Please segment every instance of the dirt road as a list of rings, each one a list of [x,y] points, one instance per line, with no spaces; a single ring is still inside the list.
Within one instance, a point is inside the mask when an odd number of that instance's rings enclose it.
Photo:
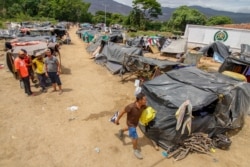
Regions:
[[[245,127],[236,135],[231,138],[233,143],[229,151],[216,150],[211,156],[200,154],[196,154],[190,155],[182,161],[177,162],[172,159],[167,159],[162,156],[162,150],[156,152],[149,140],[139,131],[139,142],[144,158],[142,161],[135,158],[132,152],[132,147],[130,139],[126,137],[124,142],[120,141],[116,136],[119,129],[125,125],[125,117],[120,121],[121,125],[117,126],[109,122],[108,120],[112,114],[134,100],[134,89],[133,82],[120,83],[121,77],[112,75],[105,67],[95,64],[88,54],[85,49],[86,46],[80,38],[75,34],[76,28],[71,28],[69,32],[72,40],[72,45],[63,45],[61,49],[62,55],[62,65],[63,65],[61,78],[64,92],[59,96],[57,92],[51,93],[51,87],[47,93],[39,94],[39,89],[32,87],[33,92],[37,92],[37,96],[33,97],[26,97],[22,89],[20,89],[19,84],[5,68],[0,69],[1,80],[0,86],[0,167],[108,167],[126,166],[133,167],[137,166],[141,167],[172,166],[179,167],[183,166],[208,167],[218,166],[237,167],[245,167],[249,166],[250,161],[248,157],[250,154],[250,139],[249,118],[247,118]],[[74,111],[67,110],[73,106],[79,108]],[[3,63],[3,56],[0,56],[0,63]],[[99,148],[98,153],[95,148]]]

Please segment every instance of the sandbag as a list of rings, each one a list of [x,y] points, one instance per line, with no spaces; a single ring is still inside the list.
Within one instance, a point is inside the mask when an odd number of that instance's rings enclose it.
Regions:
[[[241,74],[235,72],[229,71],[224,71],[221,73],[227,76],[235,79],[240,81],[244,81],[247,82],[247,80],[245,76]]]

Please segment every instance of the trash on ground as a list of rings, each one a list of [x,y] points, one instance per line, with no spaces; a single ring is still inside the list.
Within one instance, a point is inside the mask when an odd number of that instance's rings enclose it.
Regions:
[[[78,110],[78,106],[70,106],[72,107],[68,107],[67,110],[74,111]]]

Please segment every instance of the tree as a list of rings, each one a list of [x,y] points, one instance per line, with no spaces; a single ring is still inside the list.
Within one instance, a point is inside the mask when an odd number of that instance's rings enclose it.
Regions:
[[[1,10],[2,14],[5,8],[7,13],[6,17],[11,18],[15,18],[19,15],[35,17],[39,16],[40,17],[53,18],[59,20],[72,21],[74,22],[82,20],[86,20],[90,21],[92,19],[92,15],[88,12],[90,5],[89,3],[85,3],[81,0],[4,0],[4,2],[1,0],[1,4],[5,7],[0,8],[0,12]]]
[[[143,17],[142,14],[141,10],[140,10],[136,7],[134,7],[134,8],[130,13],[126,20],[125,21],[125,25],[129,25],[127,26],[135,28],[141,28],[142,26],[142,21],[143,23],[142,18]]]
[[[41,0],[21,0],[21,3],[19,4],[22,4],[23,13],[30,16],[35,16],[37,15],[39,10],[38,5],[39,5]]]
[[[23,13],[23,11],[21,5],[17,3],[12,4],[9,8],[8,6],[7,15],[9,18],[13,18],[16,17],[17,14]]]
[[[228,24],[232,24],[233,23],[232,19],[226,16],[212,16],[214,17],[210,17],[207,21],[206,25],[219,25]]]
[[[95,16],[93,16],[93,22],[96,23],[105,23],[106,20],[106,24],[109,25],[112,20],[111,21],[112,13],[107,12],[103,11],[97,11],[95,14]]]
[[[183,31],[185,30],[187,24],[191,24],[204,25],[206,24],[206,16],[198,11],[198,10],[190,8],[186,6],[182,6],[178,8],[173,12],[173,13],[169,21],[169,22],[168,26],[173,29]]]
[[[161,7],[161,5],[155,0],[133,0],[133,10],[130,12],[129,17],[129,21],[133,27],[134,26],[135,26],[141,29],[144,29],[145,31],[146,26],[146,22],[150,21],[153,18],[157,18],[159,14],[160,15],[162,14]]]
[[[143,16],[145,19],[149,19],[150,20],[152,18],[158,18],[158,15],[162,15],[161,5],[155,0],[133,0],[133,8],[140,9],[142,11],[143,15]]]

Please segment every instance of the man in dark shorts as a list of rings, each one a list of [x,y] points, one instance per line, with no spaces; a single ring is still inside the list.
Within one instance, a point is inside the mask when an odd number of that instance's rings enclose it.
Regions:
[[[142,159],[143,157],[138,149],[137,145],[138,141],[138,135],[136,129],[136,128],[138,125],[139,119],[143,110],[146,108],[146,98],[145,94],[141,93],[139,93],[136,97],[136,101],[126,106],[124,110],[118,115],[118,117],[115,122],[118,126],[119,125],[119,121],[122,116],[126,113],[127,115],[127,127],[123,128],[124,129],[119,130],[119,136],[122,140],[123,136],[123,134],[125,131],[129,131],[129,137],[131,137],[133,146],[134,154],[138,159]]]
[[[62,94],[62,86],[61,86],[62,84],[60,79],[60,75],[61,71],[58,59],[53,55],[51,54],[51,50],[49,49],[47,49],[45,53],[47,57],[45,59],[45,75],[51,79],[53,90],[52,92],[56,92],[57,91],[56,86],[57,85],[59,89],[59,95]]]

